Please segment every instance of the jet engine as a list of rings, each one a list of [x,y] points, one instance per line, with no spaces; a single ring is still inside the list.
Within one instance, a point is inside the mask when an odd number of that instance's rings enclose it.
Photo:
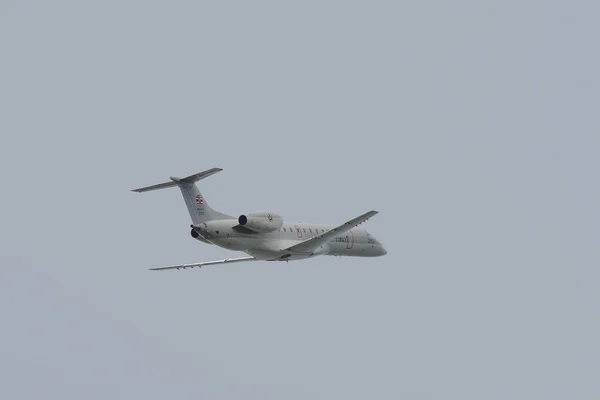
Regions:
[[[204,238],[197,230],[192,227],[191,231],[190,233],[193,238],[200,241],[204,243],[211,244],[211,243]]]
[[[238,219],[238,223],[243,227],[258,233],[265,233],[272,232],[281,228],[283,224],[283,220],[281,216],[273,213],[263,212],[265,213],[252,213],[244,215],[240,215]]]

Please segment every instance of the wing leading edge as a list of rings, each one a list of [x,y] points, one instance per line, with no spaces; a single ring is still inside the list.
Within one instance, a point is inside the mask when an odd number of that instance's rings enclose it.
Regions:
[[[283,250],[287,251],[301,253],[310,253],[322,245],[328,242],[337,236],[350,230],[366,221],[378,213],[379,212],[373,210],[368,212],[350,220],[339,226],[319,235],[313,237],[298,244],[285,249]]]
[[[209,265],[213,265],[229,263],[250,261],[254,261],[257,259],[250,256],[248,257],[232,258],[220,260],[203,262],[198,263],[184,264],[169,266],[154,268],[150,268],[150,270],[154,270],[156,271],[160,270],[177,269],[184,269],[188,268],[201,267]]]

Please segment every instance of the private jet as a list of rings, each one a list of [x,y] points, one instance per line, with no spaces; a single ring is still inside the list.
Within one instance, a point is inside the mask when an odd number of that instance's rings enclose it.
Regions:
[[[369,211],[338,226],[284,221],[280,215],[270,212],[258,212],[243,214],[236,218],[212,209],[195,183],[223,170],[220,168],[213,168],[184,178],[171,177],[168,182],[131,190],[138,193],[174,187],[179,187],[191,218],[191,236],[200,242],[217,246],[230,250],[244,252],[248,256],[211,261],[151,268],[149,270],[166,270],[191,268],[222,264],[263,260],[268,261],[288,261],[306,259],[322,255],[339,256],[376,257],[385,255],[387,251],[379,241],[364,229],[357,227],[377,214],[377,211]]]

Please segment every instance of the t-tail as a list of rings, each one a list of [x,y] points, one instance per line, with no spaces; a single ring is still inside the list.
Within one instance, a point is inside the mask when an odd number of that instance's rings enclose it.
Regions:
[[[223,170],[220,168],[211,168],[211,169],[183,178],[170,177],[171,181],[141,188],[131,190],[138,193],[178,186],[181,191],[183,197],[194,225],[198,225],[207,221],[223,219],[232,219],[233,217],[223,214],[212,209],[200,192],[195,182],[196,182]]]

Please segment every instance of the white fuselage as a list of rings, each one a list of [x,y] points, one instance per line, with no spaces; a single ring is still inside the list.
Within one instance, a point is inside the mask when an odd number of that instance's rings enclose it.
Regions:
[[[241,215],[237,218],[217,211],[211,208],[195,183],[221,171],[221,168],[215,167],[183,178],[171,177],[170,181],[138,188],[132,191],[140,193],[174,187],[179,187],[192,222],[192,237],[204,243],[213,244],[226,249],[245,252],[249,256],[152,268],[152,270],[166,270],[192,268],[213,265],[261,260],[274,261],[284,261],[304,259],[320,255],[367,257],[378,257],[387,253],[383,245],[366,231],[358,226],[377,214],[377,210],[370,210],[337,226],[287,222],[278,214],[267,212],[255,212]]]
[[[364,229],[356,228],[343,233],[311,252],[292,252],[284,250],[336,227],[332,225],[324,225],[305,223],[292,223],[284,222],[281,228],[269,233],[257,233],[236,229],[237,221],[233,219],[222,219],[207,222],[196,228],[197,236],[192,231],[192,236],[201,241],[211,243],[230,250],[242,251],[256,258],[266,260],[298,260],[320,255],[371,257],[383,256],[387,253],[382,244]]]

